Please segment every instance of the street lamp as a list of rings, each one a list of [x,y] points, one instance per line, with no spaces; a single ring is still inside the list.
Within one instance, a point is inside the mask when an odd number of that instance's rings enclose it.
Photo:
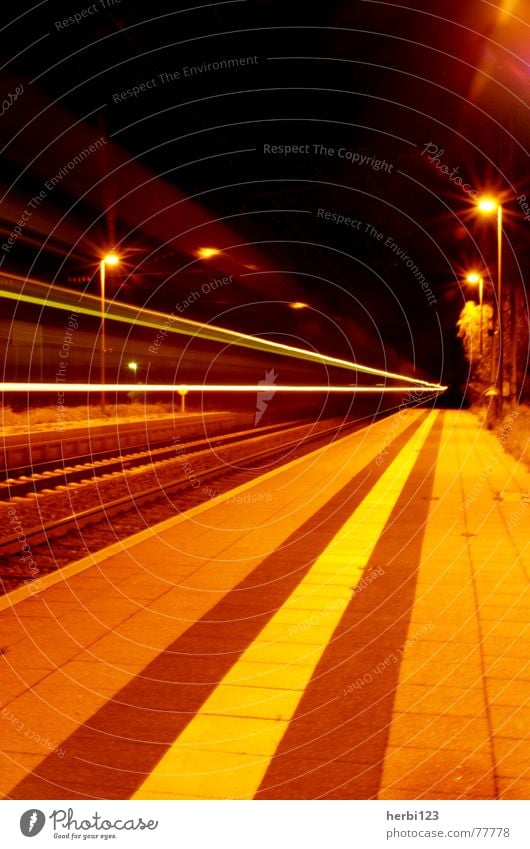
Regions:
[[[504,381],[504,355],[502,309],[502,246],[503,224],[503,212],[502,205],[494,199],[488,196],[485,196],[477,200],[477,208],[480,213],[486,215],[490,215],[496,212],[497,228],[497,321],[498,368],[496,376],[497,398],[497,410],[500,416],[502,412]]]
[[[198,249],[197,254],[198,258],[206,260],[218,255],[222,252],[219,249],[211,247],[202,247]]]
[[[135,380],[137,376],[138,367],[138,363],[134,361],[130,361],[127,366],[129,370],[133,373]]]
[[[477,206],[479,210],[483,213],[488,214],[492,213],[496,211],[499,205],[496,200],[486,196],[481,198],[477,202]]]
[[[104,387],[106,378],[105,359],[106,350],[105,333],[105,282],[106,266],[112,267],[119,264],[120,259],[115,253],[109,253],[102,258],[100,262],[100,302],[101,306],[100,327],[100,381],[102,386],[101,397],[101,411],[102,415],[106,415],[106,408],[105,404],[106,400]]]
[[[475,272],[469,272],[466,277],[467,282],[472,285],[478,285],[479,289],[479,301],[480,319],[479,317],[480,325],[480,333],[479,350],[481,357],[483,352],[483,284],[484,282],[482,276]]]

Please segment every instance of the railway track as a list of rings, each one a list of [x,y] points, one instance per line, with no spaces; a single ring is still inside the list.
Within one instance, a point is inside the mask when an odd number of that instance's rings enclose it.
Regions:
[[[27,467],[11,470],[10,477],[0,481],[0,501],[24,496],[86,480],[93,480],[99,477],[174,458],[176,449],[174,440],[169,443],[165,441],[151,446],[146,450],[135,450],[118,456],[115,450],[102,451],[95,454],[68,458],[63,465],[57,467],[57,461],[47,461],[34,466],[30,471]],[[184,450],[190,455],[204,449],[205,445],[215,448],[239,441],[246,436],[254,437],[276,433],[290,427],[301,426],[300,420],[279,425],[275,424],[259,428],[250,428],[210,437],[206,439],[190,439],[184,442],[179,442],[179,450]],[[17,471],[21,474],[13,476]]]
[[[195,440],[182,444],[184,461],[177,461],[181,467],[171,480],[166,479],[162,487],[158,479],[158,469],[167,465],[174,466],[175,460],[150,461],[155,481],[152,485],[117,498],[111,498],[32,527],[26,526],[0,541],[0,595],[117,541],[193,507],[256,477],[264,471],[279,466],[362,426],[362,422],[345,423],[341,420],[316,424],[271,426],[258,435],[253,428],[251,439],[247,431],[207,440]],[[141,465],[134,469],[122,468],[121,472],[105,473],[105,480],[123,478],[126,482],[131,472],[143,470]],[[35,566],[30,570],[26,564],[28,551]],[[196,470],[191,476],[188,469],[193,459]],[[16,499],[13,510],[25,499]],[[77,488],[81,484],[76,481],[69,485]],[[22,549],[26,554],[26,561],[22,556]],[[227,450],[232,458],[227,461]],[[59,492],[69,487],[58,487]]]

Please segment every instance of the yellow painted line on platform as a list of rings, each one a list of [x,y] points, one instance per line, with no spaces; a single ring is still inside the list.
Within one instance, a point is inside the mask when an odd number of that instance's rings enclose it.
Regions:
[[[253,798],[323,653],[351,598],[351,592],[358,582],[433,425],[437,414],[431,412],[400,453],[316,561],[306,576],[226,675],[135,794],[134,799],[172,798],[239,799]],[[314,577],[320,575],[326,581],[330,568],[348,581],[349,593],[342,584],[326,585],[322,592]],[[277,643],[289,645],[289,664],[278,660]],[[297,667],[289,686],[289,665]]]

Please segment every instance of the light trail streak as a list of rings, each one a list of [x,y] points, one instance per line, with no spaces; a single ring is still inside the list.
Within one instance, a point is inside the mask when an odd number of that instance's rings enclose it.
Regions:
[[[163,384],[145,385],[141,384],[59,383],[0,383],[0,393],[17,392],[94,392],[100,392],[104,390],[108,392],[134,392],[138,393],[159,392],[235,392],[259,393],[265,391],[301,393],[305,392],[324,393],[375,393],[379,394],[403,392],[419,392],[427,394],[436,394],[446,390],[447,386],[440,386],[436,388],[422,387],[399,386],[385,387],[353,386],[300,385],[252,384],[245,385],[229,384]]]
[[[427,381],[371,367],[301,348],[280,343],[210,324],[205,324],[176,316],[148,310],[142,310],[120,302],[111,301],[105,315],[106,320],[122,322],[151,328],[181,335],[191,336],[252,349],[271,354],[286,356],[384,378],[401,381],[414,386],[424,386],[435,391],[443,391],[446,387]],[[0,275],[3,284],[0,288],[0,297],[68,311],[75,308],[76,312],[101,318],[101,311],[98,299],[89,295],[73,298],[74,293],[58,287],[49,287],[34,281],[27,282],[26,287],[36,290],[37,294],[26,294],[22,291],[24,282],[21,278],[17,278]],[[70,303],[63,302],[59,297],[69,297]],[[16,283],[12,289],[8,288],[10,283]]]

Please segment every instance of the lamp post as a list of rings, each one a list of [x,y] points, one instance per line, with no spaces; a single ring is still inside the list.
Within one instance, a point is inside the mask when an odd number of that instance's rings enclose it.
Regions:
[[[496,396],[497,411],[500,416],[502,414],[504,381],[504,348],[503,331],[502,308],[502,246],[503,224],[503,214],[502,205],[492,198],[488,197],[482,197],[477,202],[477,208],[479,212],[485,215],[490,215],[496,212],[497,230],[497,308],[496,313],[497,319],[496,323],[497,327],[497,345],[498,355],[496,379],[495,383],[497,391]]]
[[[188,393],[188,389],[184,384],[177,389],[177,392],[181,399],[181,407],[180,411],[183,415],[186,411],[186,397]]]
[[[109,253],[100,260],[100,304],[101,308],[100,323],[100,381],[102,386],[101,397],[101,411],[102,415],[106,415],[106,398],[105,394],[106,368],[105,357],[106,351],[105,328],[105,282],[106,266],[115,266],[119,264],[120,259],[115,253]]]

